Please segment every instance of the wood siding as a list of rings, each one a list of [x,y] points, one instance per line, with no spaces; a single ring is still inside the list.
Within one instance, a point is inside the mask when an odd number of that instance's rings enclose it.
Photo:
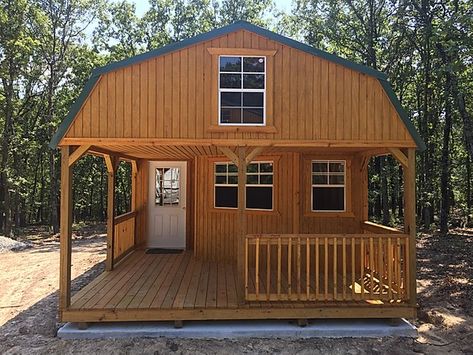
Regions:
[[[305,162],[313,158],[338,159],[331,156],[313,155],[308,155],[296,153],[283,153],[259,157],[257,160],[271,160],[275,162],[273,195],[274,199],[274,211],[255,211],[247,210],[247,234],[330,233],[361,233],[360,223],[362,219],[361,174],[358,161],[353,155],[347,154],[343,156],[351,170],[347,176],[350,180],[347,185],[347,193],[352,197],[346,200],[351,202],[347,207],[347,212],[335,214],[327,213],[315,213],[305,211],[307,198],[310,204],[310,188],[307,184],[303,167]],[[195,241],[194,248],[196,256],[215,261],[228,260],[235,260],[236,256],[238,237],[238,209],[217,209],[213,207],[214,195],[214,161],[228,161],[227,157],[206,157],[202,156],[196,158],[195,197]]]
[[[141,138],[210,139],[252,139],[318,141],[368,145],[372,143],[411,146],[416,146],[377,79],[372,77],[244,30],[240,30],[229,34],[107,73],[102,76],[78,113],[65,138]],[[273,49],[277,52],[268,62],[274,74],[269,80],[267,96],[271,102],[268,122],[272,122],[275,130],[262,133],[256,130],[238,131],[232,129],[215,131],[210,128],[217,124],[217,59],[210,54],[207,48],[238,48]]]

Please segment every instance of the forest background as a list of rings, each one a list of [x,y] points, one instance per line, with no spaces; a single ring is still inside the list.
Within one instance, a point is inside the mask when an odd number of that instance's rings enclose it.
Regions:
[[[128,1],[92,0],[0,0],[0,132],[2,152],[0,159],[0,233],[15,237],[24,226],[34,225],[49,225],[53,233],[58,232],[60,161],[59,152],[48,147],[50,138],[76,98],[94,68],[184,39],[239,20],[245,20],[316,47],[385,72],[389,77],[401,102],[426,144],[426,150],[417,155],[417,210],[419,226],[426,229],[438,228],[441,234],[447,233],[449,228],[473,224],[472,168],[473,155],[473,0],[436,1],[426,0],[295,0],[288,6],[282,6],[281,1],[259,0],[150,0],[144,11],[138,11],[136,3]],[[389,225],[395,225],[402,221],[402,169],[390,156],[371,159],[369,170],[369,218]],[[74,222],[102,221],[106,218],[107,176],[105,164],[100,157],[87,156],[74,167]],[[131,190],[129,165],[121,164],[117,180],[117,214],[128,210]]]

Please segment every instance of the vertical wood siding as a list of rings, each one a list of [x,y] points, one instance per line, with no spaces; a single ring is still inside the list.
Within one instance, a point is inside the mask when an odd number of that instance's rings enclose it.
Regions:
[[[403,123],[376,78],[367,75],[268,39],[244,30],[229,34],[107,73],[102,76],[79,112],[67,134],[66,138],[170,138],[193,139],[273,139],[384,142],[404,142],[413,146],[413,141]],[[272,100],[273,113],[269,112],[277,133],[233,132],[215,132],[207,129],[217,123],[216,101],[218,93],[215,86],[217,71],[217,59],[206,51],[208,47],[275,49],[273,78],[268,78],[268,99]]]

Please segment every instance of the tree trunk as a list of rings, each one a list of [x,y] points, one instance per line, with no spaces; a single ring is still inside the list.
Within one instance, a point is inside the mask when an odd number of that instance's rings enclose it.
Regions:
[[[450,99],[451,77],[447,71],[444,96],[445,104],[445,123],[443,133],[443,141],[441,163],[441,185],[440,183],[441,194],[440,229],[440,233],[444,235],[448,233],[448,223],[450,200],[449,167],[449,147],[452,124],[452,116]]]

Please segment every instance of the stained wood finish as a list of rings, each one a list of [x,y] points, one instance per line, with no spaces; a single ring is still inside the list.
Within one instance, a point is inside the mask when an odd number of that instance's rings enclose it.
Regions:
[[[115,221],[114,225],[115,231],[113,237],[114,237],[114,241],[113,245],[114,249],[113,255],[115,260],[119,259],[126,253],[134,247],[135,243],[135,212],[131,212],[120,216],[115,217]]]
[[[364,300],[386,302],[387,305],[409,301],[409,279],[408,264],[409,236],[404,234],[326,234],[276,235],[249,235],[245,237],[245,300],[250,301],[341,301],[346,302]]]
[[[324,141],[328,144],[348,142],[381,143],[386,146],[415,146],[413,141],[377,79],[279,43],[245,30],[240,30],[229,34],[107,73],[102,76],[79,112],[65,138],[117,138],[228,139],[260,139],[298,141]],[[217,57],[208,52],[207,48],[244,48],[276,51],[275,56],[268,56],[268,73],[274,73],[268,80],[268,120],[275,129],[258,131],[235,129],[215,130],[217,114]]]
[[[247,233],[251,234],[260,233],[273,233],[277,234],[300,233],[361,233],[360,224],[362,220],[361,176],[355,156],[348,154],[342,155],[281,153],[258,156],[257,160],[274,162],[273,211],[264,211],[246,210]],[[196,211],[194,220],[195,226],[195,255],[208,260],[222,260],[237,261],[238,237],[240,225],[237,209],[214,208],[214,162],[228,162],[229,158],[222,156],[212,157],[198,156],[195,161]],[[312,213],[306,203],[310,200],[310,177],[305,170],[310,169],[309,163],[311,158],[335,159],[341,157],[347,160],[347,166],[352,166],[351,171],[347,176],[350,181],[348,185],[353,186],[351,198],[347,199],[347,213]]]
[[[167,255],[146,254],[141,250],[137,250],[126,258],[112,271],[106,271],[74,295],[70,307],[64,312],[63,321],[118,321],[165,320],[218,319],[292,319],[296,317],[322,318],[373,317],[373,318],[407,316],[412,314],[412,310],[403,304],[391,305],[372,304],[361,300],[355,304],[327,302],[270,302],[262,301],[243,304],[238,301],[236,282],[236,268],[235,264],[206,262],[194,257],[188,252],[178,255]]]

